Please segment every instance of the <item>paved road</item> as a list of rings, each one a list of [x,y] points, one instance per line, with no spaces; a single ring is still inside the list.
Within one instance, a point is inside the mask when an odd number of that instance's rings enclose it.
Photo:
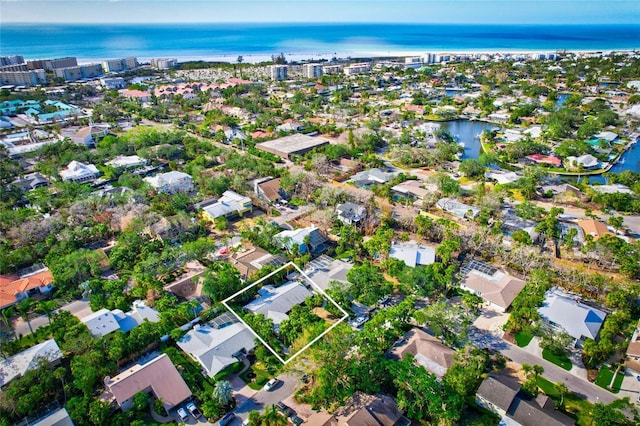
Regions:
[[[579,396],[593,403],[602,402],[607,404],[617,399],[617,396],[583,379],[573,375],[567,371],[545,360],[527,352],[520,348],[505,341],[493,333],[473,328],[470,334],[471,341],[478,346],[496,350],[500,352],[513,361],[520,364],[541,365],[544,369],[543,377],[555,383],[560,382],[564,382],[570,390]]]
[[[240,425],[244,419],[246,419],[251,411],[261,411],[267,406],[276,404],[279,401],[281,401],[292,395],[300,383],[300,379],[299,375],[285,374],[276,377],[281,381],[278,385],[270,391],[261,390],[238,407],[234,411],[237,417],[235,421],[232,425]]]
[[[65,310],[71,312],[72,314],[80,319],[92,313],[88,301],[82,300],[78,300],[65,305],[54,311],[55,313],[59,310]],[[16,336],[20,335],[23,336],[31,334],[28,324],[19,317],[16,317],[13,324]],[[40,327],[48,324],[47,316],[43,315],[30,320],[31,326],[34,331]]]

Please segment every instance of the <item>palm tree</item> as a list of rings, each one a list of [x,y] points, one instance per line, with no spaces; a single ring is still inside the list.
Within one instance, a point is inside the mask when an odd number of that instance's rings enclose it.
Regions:
[[[20,314],[20,315],[27,323],[31,334],[33,334],[33,330],[31,325],[30,323],[29,314],[33,304],[33,301],[28,298],[23,300],[18,303],[17,308]]]
[[[47,316],[49,324],[51,324],[51,317],[52,311],[56,308],[57,304],[54,300],[43,300],[38,303],[38,310],[42,312]]]
[[[277,411],[276,407],[273,405],[269,405],[271,406],[267,406],[262,414],[256,411],[252,411],[249,416],[249,425],[254,426],[285,426],[288,424],[288,420],[284,415]]]
[[[54,370],[53,374],[54,378],[60,380],[62,383],[62,387],[64,394],[64,404],[62,405],[66,404],[67,397],[66,395],[65,382],[64,378],[65,378],[67,372],[65,368],[64,367],[60,367],[55,370]]]
[[[3,309],[0,312],[2,316],[2,319],[6,326],[10,329],[12,334],[14,333],[13,325],[12,324],[10,320],[13,315],[15,315],[15,308],[13,307],[8,307]]]
[[[560,406],[562,406],[564,401],[564,396],[570,391],[564,382],[558,382],[557,384],[556,382],[556,387],[561,397]]]
[[[233,398],[233,393],[232,395],[233,390],[232,386],[230,382],[226,380],[216,382],[212,394],[213,398],[219,402],[223,406],[227,406]]]

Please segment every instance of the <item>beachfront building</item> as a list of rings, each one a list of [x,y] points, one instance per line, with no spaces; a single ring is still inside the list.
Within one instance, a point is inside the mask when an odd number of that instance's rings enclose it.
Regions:
[[[288,66],[286,65],[271,65],[269,68],[270,75],[271,79],[277,81],[286,80],[288,77]]]
[[[11,71],[0,70],[0,82],[2,85],[23,86],[35,86],[47,84],[47,78],[44,70],[40,69],[41,70],[33,70]]]
[[[136,57],[129,57],[127,58],[106,60],[102,61],[102,67],[105,73],[110,73],[123,71],[130,70],[137,68],[138,64]]]
[[[151,62],[150,63],[151,67],[156,69],[163,70],[167,70],[175,68],[177,66],[178,62],[176,58],[154,58],[149,61]]]
[[[303,64],[303,76],[306,78],[317,78],[323,75],[323,68],[322,64],[316,63],[311,63],[307,64]]]
[[[364,63],[357,63],[351,64],[343,69],[343,71],[346,76],[360,74],[370,72],[371,68],[371,64],[366,62]]]
[[[53,71],[56,77],[63,78],[67,82],[72,82],[85,79],[91,79],[99,77],[103,75],[103,72],[101,64],[88,64],[77,66],[61,68],[58,68]]]

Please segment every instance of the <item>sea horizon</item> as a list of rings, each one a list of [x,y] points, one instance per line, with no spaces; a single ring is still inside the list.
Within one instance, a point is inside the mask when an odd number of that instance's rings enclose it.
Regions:
[[[236,63],[237,56],[243,56],[245,62],[262,62],[270,59],[271,55],[283,53],[289,60],[320,59],[373,56],[378,57],[411,56],[429,53],[523,53],[567,51],[631,51],[640,48],[640,25],[586,24],[558,25],[552,24],[442,24],[391,23],[248,23],[189,23],[179,24],[163,23],[42,24],[20,23],[3,24],[0,28],[0,55],[21,55],[28,59],[74,56],[82,63],[111,58],[134,56],[143,61],[153,58],[170,57],[180,60],[212,60]]]

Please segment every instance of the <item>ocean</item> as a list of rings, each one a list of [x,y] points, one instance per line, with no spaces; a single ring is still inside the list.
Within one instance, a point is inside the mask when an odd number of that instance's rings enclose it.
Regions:
[[[76,56],[82,63],[109,58],[135,56],[143,60],[156,57],[175,57],[182,60],[199,58],[223,60],[234,63],[240,54],[246,62],[256,62],[282,52],[289,57],[317,58],[372,56],[387,56],[433,52],[481,52],[582,50],[631,50],[640,48],[640,25],[488,25],[434,24],[155,24],[102,24],[96,25],[36,24],[1,24],[0,29],[0,55],[22,55],[27,59]]]

